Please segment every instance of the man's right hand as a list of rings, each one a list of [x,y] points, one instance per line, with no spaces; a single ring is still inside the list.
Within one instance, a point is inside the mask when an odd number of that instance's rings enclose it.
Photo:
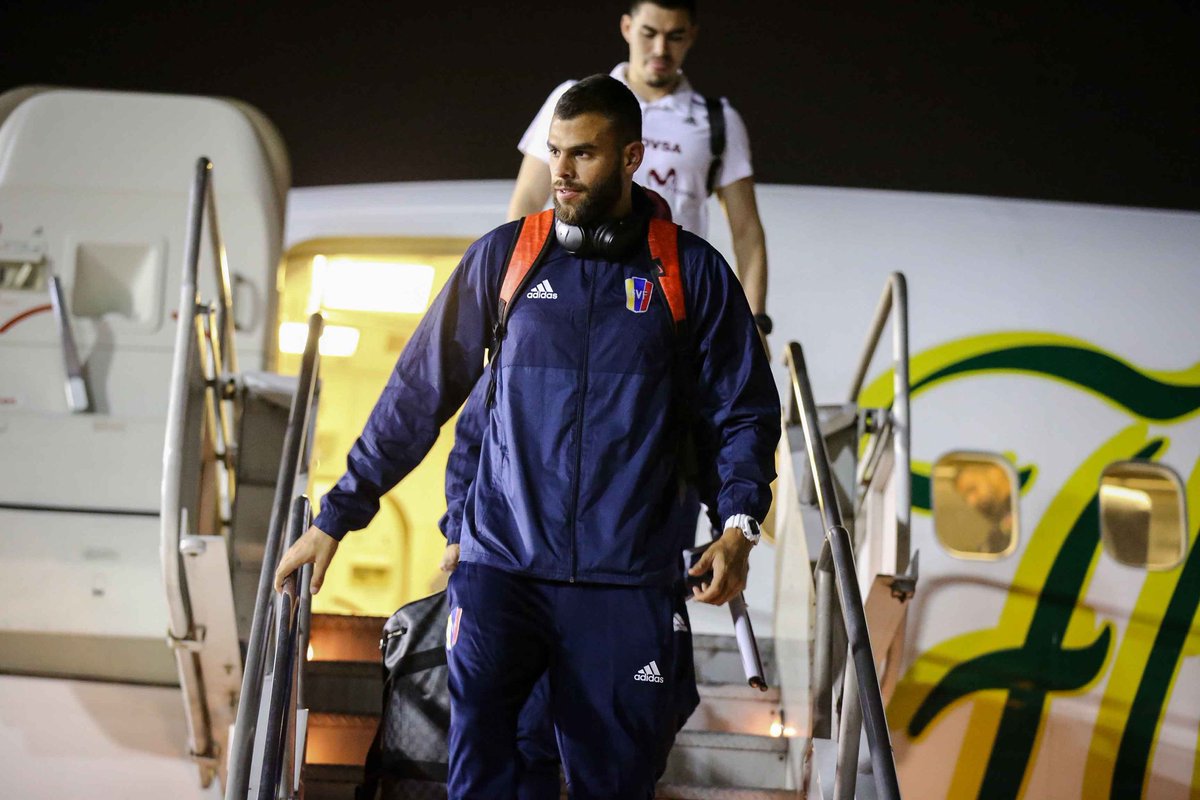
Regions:
[[[275,573],[274,587],[277,592],[281,591],[284,579],[303,565],[309,563],[313,564],[313,569],[310,587],[311,594],[317,594],[323,583],[326,571],[337,550],[339,542],[313,525],[283,554]]]

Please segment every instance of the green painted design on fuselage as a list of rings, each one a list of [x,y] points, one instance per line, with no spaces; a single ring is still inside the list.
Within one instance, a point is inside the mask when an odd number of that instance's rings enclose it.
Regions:
[[[1167,383],[1145,374],[1105,353],[1080,347],[1061,345],[1028,345],[1001,349],[973,356],[943,367],[913,384],[910,391],[914,394],[936,382],[965,373],[991,371],[1018,371],[1042,374],[1072,383],[1106,398],[1145,419],[1160,421],[1174,420],[1200,409],[1200,386]]]
[[[979,796],[980,800],[1016,800],[1035,742],[1048,691],[1056,687],[1079,688],[1092,680],[1103,664],[1111,638],[1111,627],[1106,626],[1100,637],[1084,653],[1092,657],[1097,644],[1104,646],[1098,658],[1071,656],[1062,649],[1062,642],[1080,594],[1091,561],[1099,544],[1098,497],[1093,497],[1070,531],[1057,556],[1039,596],[1024,646],[1029,655],[1030,676],[1018,681],[1010,688]],[[1084,666],[1086,670],[1074,674],[1064,671]]]
[[[1187,558],[1158,630],[1140,682],[1129,712],[1115,763],[1110,798],[1140,798],[1157,726],[1164,713],[1170,686],[1191,626],[1200,608],[1200,539]]]
[[[1033,689],[1043,692],[1076,690],[1087,685],[1103,665],[1111,640],[1111,630],[1106,626],[1089,646],[1068,650],[1059,648],[1052,642],[1034,642],[1029,638],[1022,647],[992,652],[956,665],[930,693],[910,722],[907,733],[911,737],[919,736],[939,713],[954,702],[974,692],[1000,689],[1012,692]],[[1046,655],[1052,656],[1052,663],[1047,663]]]

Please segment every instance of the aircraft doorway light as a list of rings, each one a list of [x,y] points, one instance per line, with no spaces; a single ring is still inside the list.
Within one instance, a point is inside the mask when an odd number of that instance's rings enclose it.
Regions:
[[[376,257],[328,257],[319,255],[314,257],[309,306],[311,310],[328,309],[373,312],[421,314],[427,309],[435,275],[434,266]]]
[[[356,352],[359,340],[359,332],[356,328],[345,326],[325,326],[319,341],[319,353],[323,356],[331,356],[350,357]],[[303,354],[307,338],[309,324],[300,322],[284,322],[279,327],[279,348],[281,352],[291,354]]]

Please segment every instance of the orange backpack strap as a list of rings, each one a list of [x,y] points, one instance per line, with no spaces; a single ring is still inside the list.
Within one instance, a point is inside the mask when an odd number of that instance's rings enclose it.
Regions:
[[[495,363],[507,331],[507,322],[514,298],[518,297],[547,249],[554,223],[554,210],[550,209],[523,218],[504,269],[500,292],[496,323],[492,333],[492,341],[488,349],[489,379],[485,402],[486,407],[491,407],[496,389]]]
[[[686,320],[685,296],[678,251],[678,237],[680,226],[664,219],[651,219],[649,224],[648,239],[650,254],[658,270],[657,280],[677,328],[681,328]]]
[[[554,212],[552,208],[538,213],[524,217],[505,268],[499,299],[498,332],[502,339],[513,298],[518,296],[546,249],[554,224]]]

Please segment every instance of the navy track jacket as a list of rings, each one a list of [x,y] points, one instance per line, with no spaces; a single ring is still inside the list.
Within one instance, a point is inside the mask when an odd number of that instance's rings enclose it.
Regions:
[[[459,531],[462,559],[544,579],[636,585],[670,584],[678,575],[678,554],[695,532],[694,504],[682,495],[673,401],[676,347],[687,346],[695,385],[687,390],[699,424],[710,432],[717,477],[717,510],[721,518],[743,512],[761,520],[768,511],[780,422],[780,400],[742,289],[725,261],[706,241],[681,230],[679,252],[687,311],[687,337],[677,337],[669,310],[656,286],[646,310],[627,297],[627,284],[653,276],[647,248],[620,262],[572,256],[553,241],[522,295],[514,299],[506,337],[495,363],[485,368],[485,351],[495,325],[502,272],[519,227],[515,221],[496,229],[473,243],[409,341],[348,459],[347,472],[324,498],[315,525],[335,538],[366,526],[378,510],[379,498],[420,462],[486,369],[495,369],[496,391],[490,408],[476,398],[487,423],[479,433],[478,470],[466,488]]]

